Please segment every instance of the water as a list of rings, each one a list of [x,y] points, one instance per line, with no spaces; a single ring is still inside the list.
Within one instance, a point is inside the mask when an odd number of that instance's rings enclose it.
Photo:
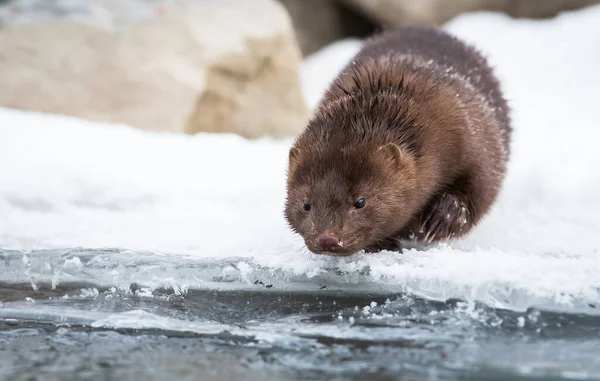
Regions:
[[[385,286],[356,281],[351,287],[342,281],[348,277],[368,277],[365,273],[347,274],[334,267],[318,278],[288,277],[250,263],[252,278],[243,279],[226,269],[243,266],[237,259],[214,261],[118,250],[89,250],[73,249],[28,252],[0,251],[0,267],[4,280],[0,285],[0,375],[9,379],[41,374],[46,379],[162,379],[175,376],[181,379],[296,379],[521,380],[581,380],[600,379],[600,316],[597,305],[590,304],[585,312],[551,311],[530,308],[524,311],[503,310],[455,299],[443,301],[426,300]]]

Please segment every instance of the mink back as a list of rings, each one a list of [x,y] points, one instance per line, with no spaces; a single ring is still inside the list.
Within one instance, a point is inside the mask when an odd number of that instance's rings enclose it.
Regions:
[[[396,67],[389,68],[388,76],[397,77],[385,79],[373,77],[374,87],[390,85],[393,81],[397,85],[402,83],[401,72],[406,71],[428,76],[441,85],[447,84],[451,81],[457,79],[465,84],[473,87],[484,99],[488,104],[498,124],[507,154],[509,154],[511,130],[508,104],[502,93],[500,84],[485,57],[473,47],[461,41],[444,31],[436,28],[416,26],[389,29],[365,41],[361,49],[333,83],[328,92],[329,100],[346,93],[341,80],[344,76],[357,71],[369,61],[380,59],[387,59],[392,62],[397,61]]]

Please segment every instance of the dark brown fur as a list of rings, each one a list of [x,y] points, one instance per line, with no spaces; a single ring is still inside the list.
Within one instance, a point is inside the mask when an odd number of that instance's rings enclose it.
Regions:
[[[420,242],[437,242],[466,235],[481,219],[495,201],[505,175],[511,130],[508,109],[499,85],[485,59],[474,49],[438,29],[419,27],[408,27],[387,31],[367,41],[359,52],[328,89],[309,124],[290,150],[285,215],[292,229],[303,237],[308,248],[315,253],[324,252],[316,244],[317,237],[324,233],[336,236],[343,245],[327,253],[334,255],[348,255],[358,251],[400,250],[399,241],[413,238]],[[353,205],[359,197],[367,200],[365,208],[357,209]],[[310,211],[303,210],[303,200],[310,201]]]

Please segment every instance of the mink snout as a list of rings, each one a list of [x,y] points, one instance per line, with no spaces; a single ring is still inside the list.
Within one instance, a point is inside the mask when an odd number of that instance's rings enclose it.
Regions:
[[[327,252],[334,251],[340,247],[340,242],[338,238],[334,234],[330,232],[326,232],[317,237],[317,248],[322,251]]]

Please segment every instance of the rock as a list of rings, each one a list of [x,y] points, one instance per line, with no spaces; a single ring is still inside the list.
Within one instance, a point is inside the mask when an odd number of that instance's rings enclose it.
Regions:
[[[456,0],[450,1],[444,0],[340,0],[358,9],[379,22],[388,26],[415,25],[441,25],[461,13],[482,10],[504,12],[514,17],[540,18],[555,16],[559,11],[576,9],[600,2],[600,0]]]
[[[506,12],[513,17],[530,18],[542,18],[555,17],[559,12],[574,10],[600,3],[600,0],[528,0],[522,1],[513,0],[509,2]]]
[[[279,0],[285,7],[290,15],[297,39],[303,55],[307,56],[334,41],[344,37],[344,28],[338,6],[333,0],[306,0],[302,1],[294,0]]]
[[[463,12],[478,9],[484,3],[489,9],[500,10],[503,4],[507,0],[455,0],[451,1],[443,0],[422,0],[418,1],[410,0],[342,0],[362,11],[379,22],[387,26],[418,25],[432,25],[440,24]]]
[[[17,0],[0,7],[0,106],[70,115],[91,120],[128,124],[145,130],[194,133],[202,131],[215,132],[233,132],[249,138],[264,136],[288,136],[297,134],[303,127],[309,113],[302,96],[299,78],[301,54],[296,42],[290,19],[284,8],[274,0],[94,0]]]
[[[279,0],[285,7],[291,17],[293,26],[303,55],[309,56],[333,42],[351,37],[362,38],[371,34],[378,27],[375,23],[344,3],[334,0]]]

